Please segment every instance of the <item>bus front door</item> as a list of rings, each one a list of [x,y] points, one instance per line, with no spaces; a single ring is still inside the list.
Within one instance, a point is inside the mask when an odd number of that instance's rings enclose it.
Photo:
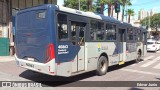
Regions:
[[[70,30],[71,28],[71,34],[72,46],[75,47],[79,48],[78,52],[75,57],[72,63],[72,73],[74,73],[85,70],[85,51],[84,42],[85,38],[84,40],[84,34],[86,33],[84,33],[86,29],[86,24],[81,22],[79,22],[71,21],[70,25],[71,24]]]
[[[124,29],[119,29],[119,36],[120,46],[120,50],[119,54],[120,52],[120,56],[119,59],[120,57],[119,65],[124,64],[124,63],[126,59],[126,35],[125,31],[127,30]]]

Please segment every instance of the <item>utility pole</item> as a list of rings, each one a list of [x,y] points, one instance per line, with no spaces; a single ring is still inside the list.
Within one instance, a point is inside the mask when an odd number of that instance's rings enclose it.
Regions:
[[[150,14],[149,17],[149,23],[148,28],[150,28]]]
[[[128,5],[126,5],[126,11],[127,9],[126,14],[126,23],[128,20],[127,21],[128,17]]]
[[[148,24],[149,36],[151,34],[150,31],[151,33],[150,24],[150,12],[147,12],[149,17],[148,21],[149,19]]]
[[[79,11],[80,9],[80,0],[79,1]]]
[[[117,19],[118,21],[119,14],[117,11]]]

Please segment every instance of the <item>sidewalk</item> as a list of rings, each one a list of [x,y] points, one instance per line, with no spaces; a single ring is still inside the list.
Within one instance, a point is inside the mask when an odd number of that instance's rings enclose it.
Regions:
[[[13,56],[0,56],[0,64],[2,62],[6,62],[15,61],[15,57]]]

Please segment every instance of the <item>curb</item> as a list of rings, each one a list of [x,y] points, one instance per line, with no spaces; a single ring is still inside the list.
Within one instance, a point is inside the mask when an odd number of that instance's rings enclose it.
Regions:
[[[0,58],[0,62],[6,62],[15,61],[15,57],[13,56],[3,56],[1,57]]]

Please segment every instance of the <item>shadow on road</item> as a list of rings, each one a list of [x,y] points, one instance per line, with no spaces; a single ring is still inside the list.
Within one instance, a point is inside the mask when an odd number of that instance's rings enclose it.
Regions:
[[[135,60],[131,60],[133,61],[126,62],[125,64],[121,65],[116,65],[109,67],[108,73],[109,72],[121,69],[122,68],[129,66],[136,63]],[[142,59],[138,62],[142,62],[143,60]],[[137,64],[138,64],[138,63],[137,62]]]
[[[41,83],[46,86],[55,86],[53,87],[58,86],[63,86],[67,85],[68,86],[67,84],[73,83],[81,80],[95,76],[96,76],[96,75],[95,71],[88,72],[83,74],[78,75],[69,77],[54,76],[50,76],[45,74],[38,73],[30,70],[25,70],[27,71],[22,72],[19,76],[26,79],[40,83]],[[127,64],[122,65],[118,66],[120,65],[116,65],[109,67],[108,72],[110,72],[121,69],[121,68],[131,65],[135,63],[135,61],[131,61],[129,62],[125,63]]]
[[[131,90],[145,90],[143,89],[138,88],[132,87],[134,88],[128,89]]]
[[[53,87],[58,86],[60,86],[65,85],[76,82],[77,81],[82,80],[86,78],[92,77],[96,75],[95,72],[95,71],[88,72],[83,74],[78,75],[69,77],[54,76],[52,76],[48,75],[35,72],[28,70],[27,70],[23,72],[18,76],[25,78],[25,79],[29,79],[29,80],[37,82],[42,84],[46,86],[55,86]]]
[[[157,78],[156,79],[160,80],[160,78],[155,77]]]
[[[147,51],[147,53],[157,53],[154,51]]]

